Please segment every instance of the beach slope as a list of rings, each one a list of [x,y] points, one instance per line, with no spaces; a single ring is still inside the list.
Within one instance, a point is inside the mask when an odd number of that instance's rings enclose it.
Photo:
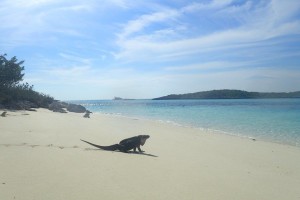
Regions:
[[[293,200],[300,199],[300,148],[296,147],[253,140],[224,135],[201,130],[153,121],[107,115],[94,114],[89,118],[83,118],[82,114],[70,113],[65,114],[55,113],[39,108],[37,112],[8,112],[6,117],[0,117],[0,199],[20,199],[24,200],[41,199],[47,200],[64,199],[80,200],[85,199],[91,200],[106,199],[142,199],[146,200],[161,199],[184,200],[191,199],[228,200],[241,199],[246,200],[261,199],[279,200],[286,199]],[[117,143],[123,139],[140,134],[147,134],[151,136],[142,148],[146,153],[141,154],[114,152],[100,150],[79,140],[83,139],[101,145],[109,145]]]

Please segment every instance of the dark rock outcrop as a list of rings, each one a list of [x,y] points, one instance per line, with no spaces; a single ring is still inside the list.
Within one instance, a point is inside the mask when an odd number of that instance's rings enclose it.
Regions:
[[[5,108],[13,110],[21,110],[36,111],[36,110],[32,108],[38,108],[38,104],[37,106],[35,103],[28,101],[13,101],[3,106],[5,107]]]
[[[75,104],[68,104],[67,109],[67,111],[71,112],[80,113],[84,113],[86,112],[86,108],[84,106]]]
[[[52,110],[53,112],[66,113],[67,113],[65,109],[63,108],[66,108],[68,104],[64,102],[56,101],[52,103],[49,105],[49,110]]]
[[[87,113],[87,115],[88,117],[91,112],[87,110],[84,106],[75,104],[70,104],[68,103],[55,100],[52,103],[43,105],[42,108],[46,108],[54,112],[65,113],[69,112],[82,113]],[[8,103],[4,104],[0,104],[0,109],[17,110],[23,110],[32,111],[36,111],[35,108],[41,108],[41,106],[29,101],[24,100],[22,101],[11,101]]]

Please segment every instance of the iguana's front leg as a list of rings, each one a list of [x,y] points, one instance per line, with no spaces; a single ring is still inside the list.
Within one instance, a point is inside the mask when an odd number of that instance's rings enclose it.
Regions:
[[[141,152],[145,152],[141,150],[140,146],[136,147],[138,148],[139,152],[143,153]]]

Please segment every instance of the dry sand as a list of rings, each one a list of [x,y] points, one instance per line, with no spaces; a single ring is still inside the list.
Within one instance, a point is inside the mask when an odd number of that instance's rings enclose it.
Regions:
[[[81,114],[68,113],[68,114],[53,113],[40,108],[37,112],[8,112],[8,117],[0,117],[0,200],[14,199],[31,200],[54,200],[59,199],[64,200],[135,199],[152,200],[157,199],[184,200],[188,199],[221,200],[250,200],[259,199],[280,200],[284,199],[293,200],[300,200],[300,148],[229,136],[153,121],[106,115],[92,114],[90,119],[83,118]],[[125,138],[148,133],[151,137],[142,148],[146,151],[144,155],[99,150],[79,140],[84,139],[97,144],[108,145],[116,143]]]

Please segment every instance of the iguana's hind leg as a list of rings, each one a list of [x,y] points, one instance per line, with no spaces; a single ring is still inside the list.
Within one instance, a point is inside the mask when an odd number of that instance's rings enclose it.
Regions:
[[[119,144],[113,144],[115,145],[105,146],[101,146],[100,149],[111,151],[114,151],[119,150]]]

